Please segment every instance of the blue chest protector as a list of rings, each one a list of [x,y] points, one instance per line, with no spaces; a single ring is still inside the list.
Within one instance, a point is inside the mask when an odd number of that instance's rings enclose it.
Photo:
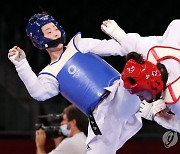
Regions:
[[[84,53],[78,52],[77,52],[69,59],[57,75],[58,82],[60,83],[60,91],[62,95],[66,98],[72,103],[76,105],[79,109],[87,115],[89,116],[91,110],[95,108],[96,105],[100,102],[101,98],[106,92],[105,87],[110,86],[112,85],[114,81],[120,78],[120,73],[98,56],[94,54],[90,53],[82,54]]]
[[[98,104],[101,98],[106,92],[105,87],[110,86],[112,85],[114,81],[120,78],[120,74],[113,68],[103,60],[95,54],[89,53],[84,54],[80,52],[77,52],[74,56],[69,59],[59,73],[58,72],[57,78],[60,84],[60,91],[62,95],[66,98],[72,103],[76,105],[87,115],[89,115],[90,111],[91,110]]]

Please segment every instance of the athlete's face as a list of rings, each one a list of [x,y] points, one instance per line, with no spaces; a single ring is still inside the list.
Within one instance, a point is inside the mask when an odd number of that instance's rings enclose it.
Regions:
[[[59,38],[61,37],[61,33],[59,29],[53,24],[55,23],[50,22],[52,23],[48,23],[41,27],[41,29],[44,35],[44,37],[54,40]],[[47,49],[50,51],[64,50],[63,49],[63,45],[61,42],[57,47],[49,48]]]
[[[147,102],[153,99],[153,97],[152,93],[148,90],[142,90],[136,94],[140,99],[141,101],[146,100]]]
[[[54,40],[60,38],[61,37],[61,33],[59,29],[53,24],[55,23],[50,22],[52,23],[48,23],[41,27],[41,29],[44,35],[44,37]]]

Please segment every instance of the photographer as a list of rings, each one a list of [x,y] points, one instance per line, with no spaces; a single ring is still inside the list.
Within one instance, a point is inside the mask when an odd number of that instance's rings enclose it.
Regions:
[[[64,136],[68,136],[66,137],[58,137],[60,138],[59,143],[56,148],[49,153],[50,154],[86,154],[86,137],[88,125],[88,120],[86,116],[75,106],[73,105],[69,105],[71,106],[66,107],[63,112],[63,119],[61,123],[61,127],[60,127]],[[45,147],[46,138],[46,134],[44,130],[42,129],[40,129],[36,131],[36,140],[37,154],[46,154]]]

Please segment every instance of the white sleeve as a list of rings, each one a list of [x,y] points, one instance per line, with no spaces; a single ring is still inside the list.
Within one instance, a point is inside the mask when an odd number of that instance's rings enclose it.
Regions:
[[[127,34],[122,38],[121,45],[123,47],[126,52],[126,54],[133,51],[136,52],[140,53],[141,54],[145,57],[146,57],[148,52],[151,47],[152,49],[152,47],[160,44],[159,39],[158,41],[157,37],[141,37],[139,34],[135,33],[129,33]]]
[[[36,75],[32,70],[27,60],[25,58],[24,61],[21,66],[16,67],[16,71],[17,71],[20,78],[22,80],[26,87],[30,95],[35,99],[39,101],[43,101],[52,97],[58,94],[59,93],[58,88],[58,84],[57,80],[49,75],[40,75],[38,78]]]
[[[102,40],[90,38],[81,38],[77,44],[78,49],[83,53],[91,52],[101,56],[108,56],[115,55],[113,56],[118,55],[122,56],[124,55],[123,51],[124,52],[120,44],[116,41],[112,39],[106,40],[107,39]]]
[[[163,35],[162,41],[162,45],[167,46],[171,46],[176,48],[180,48],[180,27],[179,29],[180,25],[180,20],[173,20],[169,25],[167,29]]]
[[[168,118],[163,117],[155,116],[154,120],[160,125],[167,129],[169,129],[180,133],[180,120],[174,115],[170,115],[172,116],[168,116],[170,117]]]
[[[168,26],[163,36],[155,36],[143,37],[136,33],[129,33],[127,34],[122,38],[121,45],[124,49],[125,50],[128,52],[134,51],[144,55],[145,57],[147,54],[147,53],[151,47],[159,45],[164,46],[171,46],[176,48],[180,48],[180,20],[173,20]]]
[[[170,107],[171,112],[175,114],[178,119],[180,119],[180,100],[174,104],[168,105],[169,109]]]
[[[179,113],[180,109],[180,101],[177,102],[177,103],[170,105],[168,105],[168,107],[171,111],[171,112],[175,114],[168,114],[162,117],[158,116],[155,116],[154,120],[159,124],[165,128],[170,129],[176,131],[180,133],[180,111]]]

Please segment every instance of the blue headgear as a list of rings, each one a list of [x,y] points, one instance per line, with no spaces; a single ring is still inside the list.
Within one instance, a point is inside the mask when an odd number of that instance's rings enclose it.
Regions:
[[[56,47],[59,43],[65,43],[65,36],[66,38],[65,32],[62,28],[58,23],[56,20],[54,20],[52,16],[44,14],[35,14],[30,18],[26,27],[26,32],[28,37],[31,39],[34,46],[41,50],[52,47]],[[46,24],[51,22],[54,23],[56,27],[60,30],[61,34],[61,38],[54,40],[44,37],[44,36],[41,30],[41,27]]]

